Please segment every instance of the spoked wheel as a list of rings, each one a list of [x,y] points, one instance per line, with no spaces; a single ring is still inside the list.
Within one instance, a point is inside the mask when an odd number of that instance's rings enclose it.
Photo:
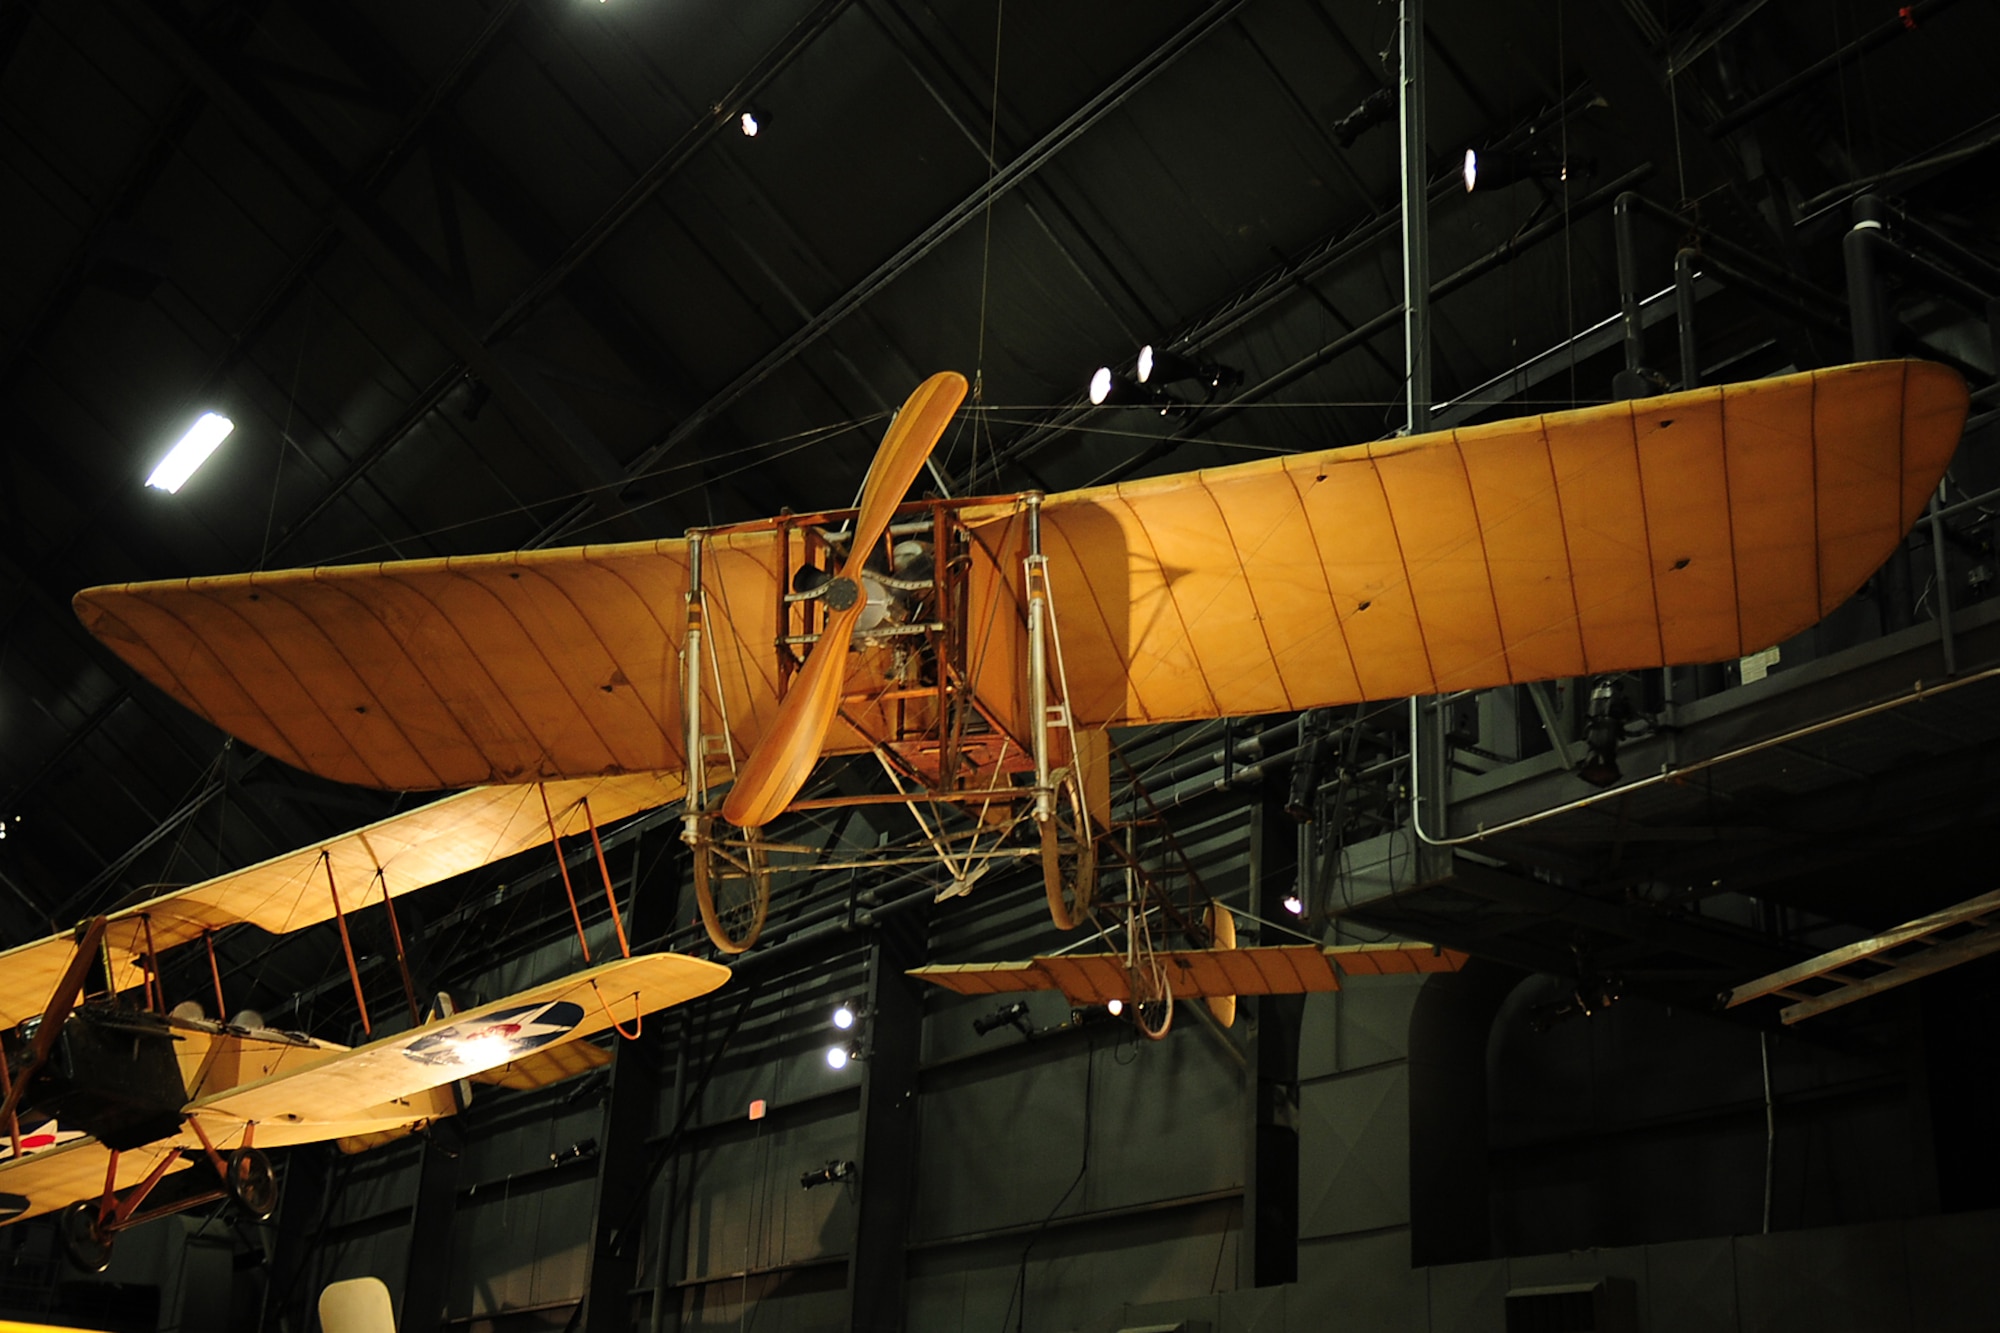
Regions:
[[[275,1210],[277,1202],[277,1183],[271,1162],[265,1152],[253,1147],[242,1147],[231,1153],[226,1162],[225,1185],[232,1200],[258,1221],[268,1219]]]
[[[727,954],[739,954],[749,949],[759,937],[768,912],[771,890],[771,868],[758,829],[746,829],[726,840],[714,836],[712,819],[703,819],[693,846],[694,878],[700,912],[706,932],[717,948]]]
[[[1094,896],[1097,871],[1096,853],[1089,818],[1073,768],[1056,781],[1053,817],[1040,823],[1042,861],[1045,889],[1053,922],[1059,929],[1072,930],[1086,918]]]
[[[59,1230],[60,1242],[64,1253],[71,1265],[83,1272],[93,1274],[104,1272],[108,1267],[112,1252],[113,1237],[103,1229],[99,1217],[99,1204],[93,1200],[85,1200],[73,1204],[62,1212]]]
[[[1127,969],[1132,995],[1131,1015],[1134,1025],[1142,1035],[1152,1040],[1161,1040],[1171,1029],[1174,1005],[1171,986],[1164,963],[1147,948],[1138,960]]]

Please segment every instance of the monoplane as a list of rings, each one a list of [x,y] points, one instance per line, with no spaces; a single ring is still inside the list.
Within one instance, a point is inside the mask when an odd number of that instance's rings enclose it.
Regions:
[[[679,783],[644,774],[470,790],[268,861],[91,918],[71,931],[0,953],[0,1022],[7,1024],[0,1068],[0,1225],[62,1208],[63,1248],[86,1271],[105,1267],[115,1234],[157,1216],[228,1197],[257,1217],[270,1214],[277,1184],[265,1149],[325,1140],[379,1141],[461,1110],[466,1079],[530,1086],[596,1062],[562,1057],[571,1045],[613,1027],[634,1036],[644,1014],[706,994],[728,978],[721,965],[671,953],[631,953],[596,830],[600,825],[679,797]],[[458,1013],[449,1003],[423,1006],[405,960],[394,900],[403,894],[544,843],[554,843],[588,965],[592,956],[560,844],[564,835],[591,838],[614,922],[617,957]],[[353,1048],[268,1025],[252,1011],[230,1013],[214,945],[215,932],[247,924],[280,935],[335,920],[366,1041]],[[387,920],[410,1025],[377,1037],[348,925],[355,913],[379,901]],[[199,997],[167,995],[161,959],[177,946],[206,950],[215,1011],[207,1015]],[[189,1188],[157,1189],[168,1176],[201,1162],[204,1178]]]
[[[1853,594],[1896,548],[1928,502],[1960,438],[1968,397],[1959,375],[1933,363],[1894,361],[1845,366],[1065,493],[904,499],[967,389],[948,371],[920,384],[887,430],[855,510],[780,516],[689,532],[683,539],[121,585],[78,594],[82,621],[141,674],[220,728],[295,766],[340,781],[394,790],[642,773],[679,775],[703,921],[720,949],[748,949],[761,930],[774,876],[849,862],[846,848],[769,840],[763,831],[784,813],[892,802],[916,818],[921,846],[962,890],[1001,857],[1039,856],[1052,919],[1066,929],[1089,918],[1110,811],[1106,728],[1281,712],[1739,657],[1806,630]],[[805,792],[823,754],[872,757],[892,790]]]

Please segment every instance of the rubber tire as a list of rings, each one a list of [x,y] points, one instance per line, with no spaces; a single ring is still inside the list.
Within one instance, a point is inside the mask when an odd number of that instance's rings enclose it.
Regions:
[[[1041,854],[1045,891],[1053,924],[1064,930],[1074,929],[1087,918],[1095,893],[1097,870],[1096,854],[1089,818],[1074,776],[1067,774],[1055,784],[1055,808],[1051,819],[1040,823]]]
[[[1170,982],[1165,966],[1156,955],[1150,955],[1136,967],[1127,970],[1132,994],[1129,1017],[1134,1027],[1142,1036],[1155,1041],[1165,1039],[1172,1027],[1174,999]]]
[[[98,1219],[99,1203],[94,1200],[84,1200],[71,1205],[60,1214],[59,1239],[65,1257],[73,1267],[86,1274],[100,1274],[107,1270],[112,1255],[113,1237],[102,1230]]]
[[[701,820],[698,839],[691,847],[697,901],[705,930],[714,946],[724,954],[739,955],[756,944],[768,913],[771,890],[771,871],[756,830],[744,830],[744,861],[729,860],[733,875],[717,874],[717,865],[723,858],[712,836],[712,819]],[[727,900],[718,907],[715,892],[720,883],[748,881],[749,899],[746,905]]]
[[[268,1219],[277,1208],[278,1188],[275,1172],[268,1156],[262,1150],[252,1147],[242,1147],[231,1153],[226,1160],[225,1186],[232,1200],[251,1216],[260,1221]]]

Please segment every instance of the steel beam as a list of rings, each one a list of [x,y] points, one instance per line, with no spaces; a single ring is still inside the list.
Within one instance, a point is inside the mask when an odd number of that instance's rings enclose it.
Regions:
[[[923,1000],[919,984],[905,973],[928,960],[926,914],[900,916],[875,929],[869,955],[865,1050],[858,1134],[855,1234],[848,1269],[848,1328],[854,1333],[898,1333],[903,1328],[906,1249],[915,1182],[915,1157],[911,1149],[916,1134]]]

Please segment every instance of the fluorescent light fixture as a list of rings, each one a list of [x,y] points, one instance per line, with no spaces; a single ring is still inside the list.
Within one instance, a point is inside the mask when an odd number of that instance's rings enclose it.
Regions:
[[[210,412],[202,415],[157,466],[147,480],[147,486],[175,494],[233,430],[233,423],[229,418]]]

